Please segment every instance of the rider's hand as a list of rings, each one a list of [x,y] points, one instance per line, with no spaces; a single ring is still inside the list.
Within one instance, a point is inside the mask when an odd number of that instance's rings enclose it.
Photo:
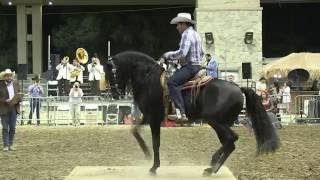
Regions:
[[[171,52],[167,52],[163,54],[162,57],[165,59],[170,59]]]
[[[158,62],[160,63],[158,64],[165,63],[165,59],[162,57],[161,57]]]

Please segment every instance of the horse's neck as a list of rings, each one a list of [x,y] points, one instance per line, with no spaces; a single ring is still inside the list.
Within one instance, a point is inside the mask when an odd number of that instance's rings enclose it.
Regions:
[[[132,80],[132,88],[133,92],[137,95],[139,94],[143,94],[147,91],[149,90],[150,86],[154,86],[152,85],[158,81],[159,83],[160,81],[160,76],[161,74],[157,68],[154,68],[154,69],[143,72],[135,73],[134,72],[131,78]]]

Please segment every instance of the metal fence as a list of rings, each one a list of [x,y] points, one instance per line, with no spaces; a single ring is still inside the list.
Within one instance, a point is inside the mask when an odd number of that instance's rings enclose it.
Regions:
[[[70,102],[69,97],[63,96],[50,96],[48,97],[40,97],[36,98],[30,97],[24,97],[21,103],[21,112],[18,118],[18,123],[21,125],[27,124],[28,122],[32,122],[32,124],[36,124],[37,121],[40,121],[40,124],[53,125],[72,125],[75,115],[79,118],[80,124],[88,125],[93,124],[97,125],[120,124],[122,120],[124,115],[132,112],[132,108],[133,104],[131,100],[126,100],[116,101],[105,98],[98,96],[87,96],[81,97],[82,102],[76,104],[80,107],[76,111],[72,111],[72,107],[73,103]],[[39,120],[36,112],[36,106],[31,106],[36,102],[40,102],[39,115]],[[31,114],[29,113],[35,111]]]
[[[320,95],[297,95],[295,98],[295,107],[296,117],[295,119],[297,123],[320,123]]]

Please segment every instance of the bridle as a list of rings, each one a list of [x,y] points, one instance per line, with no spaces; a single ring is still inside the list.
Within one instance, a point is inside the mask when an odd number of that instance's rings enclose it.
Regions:
[[[110,56],[107,61],[108,65],[111,67],[111,71],[110,73],[112,74],[109,74],[113,77],[113,81],[115,82],[112,83],[109,81],[110,86],[111,90],[115,90],[116,93],[120,95],[120,97],[125,95],[125,90],[123,89],[119,89],[118,81],[117,78],[117,74],[116,76],[117,72],[116,65],[115,65],[112,57]]]

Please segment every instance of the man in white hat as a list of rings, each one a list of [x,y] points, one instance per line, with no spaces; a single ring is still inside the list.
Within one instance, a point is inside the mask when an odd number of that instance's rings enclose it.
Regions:
[[[176,29],[181,35],[180,46],[178,50],[166,52],[163,56],[165,59],[174,60],[180,60],[182,59],[186,61],[184,65],[180,69],[176,71],[173,75],[168,81],[168,86],[170,95],[174,102],[176,106],[181,112],[176,115],[171,116],[170,114],[167,118],[172,119],[178,118],[182,121],[187,121],[183,98],[181,92],[180,86],[189,80],[196,75],[201,68],[201,64],[200,62],[203,56],[203,50],[202,46],[201,39],[198,33],[194,30],[192,25],[195,23],[191,18],[191,13],[178,13],[177,17],[176,17],[171,20],[170,24],[176,24]]]
[[[13,143],[14,139],[16,126],[17,114],[20,110],[19,103],[21,101],[21,97],[18,93],[19,89],[19,85],[18,82],[14,81],[13,76],[14,78],[14,73],[10,69],[6,69],[6,70],[0,73],[0,107],[0,114],[2,126],[2,136],[4,148],[2,149],[5,151],[12,150],[16,150],[14,146],[13,148]]]

